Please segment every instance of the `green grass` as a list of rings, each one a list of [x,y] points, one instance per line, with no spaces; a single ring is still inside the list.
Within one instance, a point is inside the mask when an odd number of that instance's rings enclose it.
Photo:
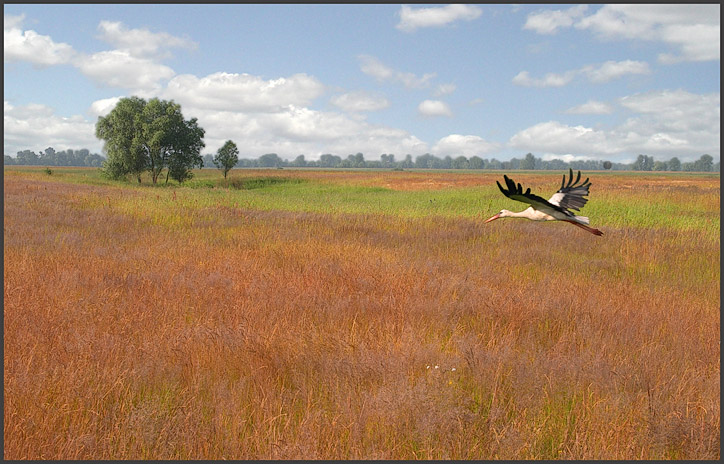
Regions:
[[[6,167],[6,174],[22,173],[63,182],[115,186],[134,189],[158,189],[160,194],[169,189],[188,199],[191,194],[195,201],[184,203],[184,207],[205,207],[221,205],[245,209],[350,214],[382,214],[410,218],[438,216],[443,217],[487,218],[502,209],[521,210],[526,208],[525,204],[508,199],[501,195],[494,183],[483,184],[479,186],[430,190],[400,191],[378,186],[332,183],[321,180],[284,176],[282,171],[272,170],[273,175],[240,176],[233,170],[225,180],[217,170],[196,170],[194,178],[182,185],[172,181],[153,186],[144,178],[144,183],[110,181],[101,177],[98,168],[55,168],[51,177],[40,167]],[[705,197],[665,188],[655,190],[635,189],[624,191],[603,191],[594,184],[587,206],[578,214],[590,217],[591,226],[604,229],[630,227],[645,229],[658,228],[705,232],[713,238],[720,235],[720,218],[709,213],[712,202],[718,202],[718,191],[710,193]],[[637,179],[644,177],[663,179],[699,178],[704,179],[718,178],[719,173],[688,173],[596,172],[587,174],[597,180],[610,178]],[[559,173],[551,173],[551,191],[557,185]],[[376,173],[360,171],[360,176],[371,175]],[[451,176],[472,174],[449,172]],[[518,179],[527,172],[515,172]],[[537,176],[540,172],[530,171]]]
[[[523,210],[527,205],[504,198],[495,186],[488,186],[430,191],[396,191],[388,188],[347,185],[322,184],[313,182],[257,182],[255,186],[238,192],[205,192],[198,198],[200,205],[208,205],[220,201],[226,202],[228,206],[242,206],[249,209],[364,214],[384,214],[401,217],[415,218],[432,216],[473,218],[493,215],[501,209]],[[595,227],[606,227],[671,228],[684,231],[691,230],[707,231],[714,235],[719,236],[719,218],[707,214],[707,206],[695,201],[677,201],[674,197],[664,194],[651,194],[641,197],[634,194],[603,195],[593,192],[589,202],[580,214],[588,216]]]

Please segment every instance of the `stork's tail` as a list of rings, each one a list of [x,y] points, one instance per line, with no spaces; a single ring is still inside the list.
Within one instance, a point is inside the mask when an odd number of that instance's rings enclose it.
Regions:
[[[580,216],[576,216],[574,217],[576,221],[582,224],[589,225],[590,223],[589,219],[588,217]]]

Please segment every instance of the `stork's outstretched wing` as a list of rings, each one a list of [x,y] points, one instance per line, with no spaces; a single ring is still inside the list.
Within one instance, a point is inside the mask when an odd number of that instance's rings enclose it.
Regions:
[[[584,182],[579,184],[581,174],[580,170],[574,183],[572,169],[569,168],[569,179],[566,185],[566,176],[564,173],[561,188],[547,201],[551,204],[559,206],[565,209],[574,209],[578,211],[587,203],[588,199],[583,197],[589,195],[589,187],[592,185],[587,177]]]
[[[505,174],[504,179],[506,183],[507,190],[502,187],[500,183],[496,181],[497,184],[502,193],[507,197],[524,203],[530,204],[535,209],[541,211],[549,211],[551,210],[558,211],[568,216],[572,216],[572,214],[564,208],[555,203],[549,201],[530,192],[530,187],[524,193],[520,183],[517,184]]]

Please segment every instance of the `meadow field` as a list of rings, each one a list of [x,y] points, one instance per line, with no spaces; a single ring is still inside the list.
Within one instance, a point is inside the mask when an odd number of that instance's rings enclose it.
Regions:
[[[233,170],[226,182],[216,170],[195,171],[196,177],[182,186],[110,182],[91,169],[15,167],[4,170],[4,459],[720,459],[720,174],[584,172],[592,181],[590,201],[580,212],[605,234],[600,238],[569,224],[508,219],[482,224],[502,208],[520,211],[526,206],[502,196],[495,184],[504,172],[292,170]],[[563,172],[511,172],[509,176],[546,199],[558,189]]]

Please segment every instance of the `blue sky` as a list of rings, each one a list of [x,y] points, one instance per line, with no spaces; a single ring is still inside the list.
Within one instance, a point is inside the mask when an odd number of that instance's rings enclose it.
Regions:
[[[367,159],[378,159],[383,152],[397,155],[477,156],[505,160],[531,153],[545,159],[595,159],[630,162],[640,153],[665,161],[676,155],[683,161],[698,159],[704,152],[720,159],[720,5],[387,5],[59,5],[5,4],[4,9],[4,154],[14,156],[20,150],[86,148],[101,153],[102,143],[94,137],[94,123],[124,96],[171,99],[181,104],[185,118],[196,117],[206,132],[204,153],[214,153],[229,138],[238,145],[241,157],[255,158],[272,151],[289,160],[303,153],[310,160],[329,152],[343,157],[361,151]]]

